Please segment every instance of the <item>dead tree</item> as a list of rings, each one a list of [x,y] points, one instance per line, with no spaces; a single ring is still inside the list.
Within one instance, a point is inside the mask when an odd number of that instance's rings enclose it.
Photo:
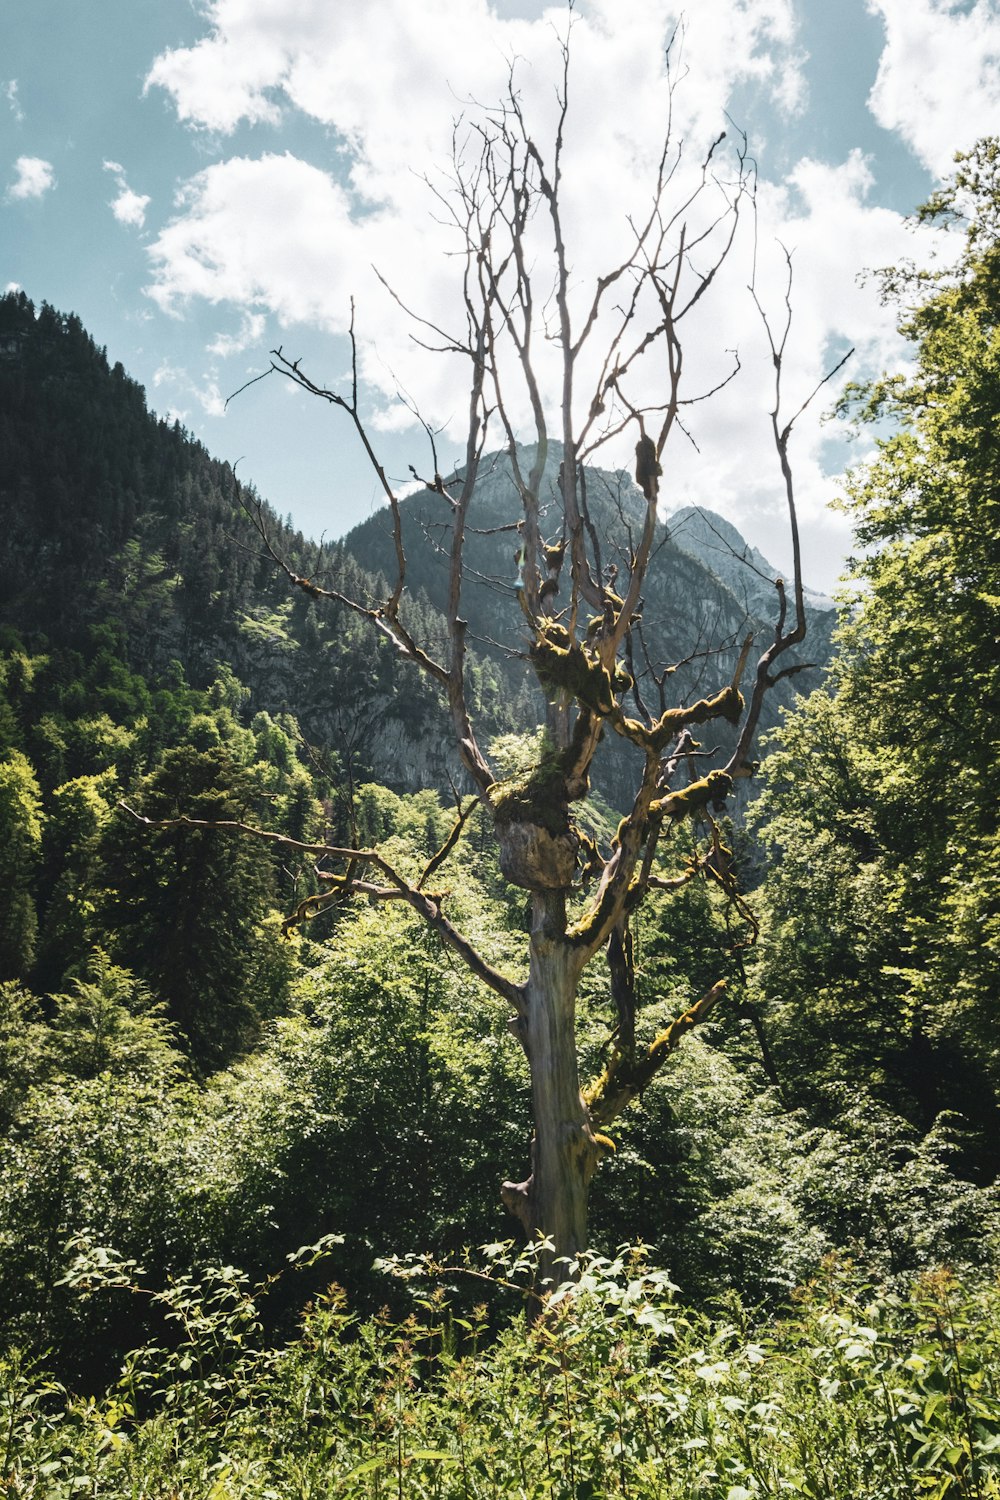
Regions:
[[[455,839],[450,840],[413,883],[374,849],[295,846],[324,860],[327,890],[301,904],[293,922],[350,896],[407,902],[506,1007],[531,1069],[533,1117],[529,1173],[502,1185],[502,1199],[530,1235],[546,1238],[548,1268],[586,1248],[588,1187],[609,1142],[603,1131],[656,1074],[684,1036],[710,1014],[726,988],[721,979],[648,1045],[637,1045],[630,921],[651,890],[711,878],[737,897],[712,814],[723,809],[737,779],[751,774],[751,745],[766,692],[795,667],[778,663],[804,637],[806,625],[788,444],[791,428],[779,415],[786,332],[770,341],[775,373],[774,435],[787,497],[794,569],[791,585],[775,579],[776,619],[773,635],[756,653],[750,638],[735,649],[731,679],[721,690],[696,702],[648,709],[627,668],[654,541],[665,450],[688,405],[713,393],[685,388],[683,335],[689,315],[710,295],[753,199],[744,142],[722,167],[722,135],[692,178],[668,130],[646,216],[633,224],[628,256],[597,280],[581,309],[573,292],[561,203],[569,72],[565,48],[557,128],[545,153],[530,133],[513,80],[503,106],[466,129],[451,188],[438,194],[459,233],[464,261],[460,336],[418,319],[426,346],[465,358],[470,372],[465,462],[454,480],[442,479],[433,442],[429,490],[438,495],[448,524],[447,643],[440,653],[414,637],[406,621],[407,568],[400,506],[360,415],[353,306],[350,332],[355,365],[349,392],[321,387],[279,348],[271,368],[343,412],[353,425],[385,494],[394,536],[395,572],[386,596],[374,605],[295,574],[275,552],[258,511],[263,542],[296,589],[355,611],[442,690],[467,784],[493,821],[503,876],[529,893],[532,916],[523,976],[498,973],[453,924],[433,879]],[[548,702],[544,756],[530,775],[501,784],[477,735],[467,702],[463,549],[483,451],[498,428],[507,449],[522,510],[516,541],[523,641]],[[645,513],[623,566],[603,570],[581,492],[581,463],[617,436],[635,442]],[[610,848],[600,852],[578,830],[573,809],[587,793],[595,754],[608,734],[626,740],[636,759],[634,797]],[[604,1073],[583,1087],[578,1068],[576,1005],[581,975],[604,954],[618,1026]],[[664,878],[656,855],[664,834],[689,817],[701,819],[711,831],[707,846],[678,877]],[[562,443],[561,516],[557,542],[543,536],[540,497],[550,435]],[[691,778],[691,731],[714,720],[729,721],[736,747]],[[551,410],[535,356],[542,336],[562,362],[558,396]],[[530,448],[516,446],[515,404],[531,411]],[[538,245],[547,225],[549,259],[542,277]],[[731,379],[739,363],[731,359],[713,388]]]

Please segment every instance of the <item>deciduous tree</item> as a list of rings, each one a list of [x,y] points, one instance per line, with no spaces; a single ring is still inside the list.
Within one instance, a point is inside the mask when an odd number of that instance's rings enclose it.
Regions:
[[[840,633],[830,692],[815,695],[782,730],[780,749],[770,757],[762,809],[769,839],[783,852],[769,883],[769,935],[761,978],[774,1007],[780,1049],[793,1076],[803,1035],[836,1076],[849,1075],[888,1098],[925,1128],[956,1100],[980,1134],[979,1167],[995,1174],[1000,1082],[996,1037],[1000,968],[1000,887],[997,874],[997,716],[1000,709],[1000,332],[1000,141],[987,139],[958,160],[953,178],[919,211],[921,219],[950,227],[956,254],[943,253],[933,274],[902,265],[880,272],[885,295],[901,307],[900,327],[915,356],[908,371],[848,390],[844,404],[863,421],[879,423],[875,456],[853,472],[846,494],[860,550],[851,572],[856,596]],[[800,780],[805,761],[813,768],[808,788]]]
[[[685,340],[753,213],[752,174],[743,141],[732,152],[721,134],[693,172],[668,129],[643,215],[632,222],[628,253],[584,292],[576,283],[563,210],[565,135],[569,112],[569,55],[565,48],[554,137],[543,147],[531,132],[513,77],[504,104],[473,119],[456,143],[451,191],[438,193],[438,207],[453,223],[463,270],[457,334],[418,317],[417,334],[428,346],[465,360],[469,378],[465,462],[446,478],[429,424],[432,473],[422,482],[439,501],[449,586],[444,643],[418,638],[409,612],[401,505],[363,418],[352,311],[353,378],[345,392],[320,385],[279,348],[271,368],[344,414],[362,444],[385,495],[394,540],[395,570],[381,599],[350,598],[318,577],[300,577],[281,556],[258,512],[263,544],[297,590],[356,612],[436,685],[445,700],[467,788],[454,831],[417,877],[408,877],[376,847],[294,846],[318,859],[325,892],[302,903],[292,921],[350,897],[408,903],[511,1013],[512,1030],[530,1066],[534,1131],[528,1175],[503,1183],[502,1200],[530,1234],[546,1237],[552,1259],[573,1259],[586,1247],[588,1187],[602,1156],[615,1148],[604,1131],[652,1079],[684,1036],[713,1012],[726,983],[715,982],[658,1035],[639,1039],[631,917],[650,892],[707,879],[741,905],[718,819],[738,779],[752,774],[751,746],[765,693],[798,666],[785,655],[805,637],[805,616],[788,446],[793,422],[781,413],[781,378],[790,314],[787,297],[779,331],[764,317],[776,379],[772,428],[788,504],[794,574],[788,585],[775,579],[776,624],[762,649],[750,638],[702,644],[728,659],[720,689],[694,701],[670,702],[670,663],[658,664],[655,680],[641,681],[643,591],[657,536],[657,508],[668,444],[684,426],[684,411],[734,376],[739,361],[721,349],[714,376],[699,386],[685,382]],[[522,629],[511,646],[525,650],[547,703],[541,755],[528,772],[503,778],[480,741],[469,707],[464,552],[477,480],[488,442],[500,429],[520,503],[520,519],[510,528]],[[442,869],[472,804],[468,790],[492,819],[502,875],[530,897],[530,930],[523,974],[500,973],[451,921]],[[623,433],[635,442],[638,512],[612,557],[590,520],[583,465]],[[587,838],[573,811],[587,794],[599,745],[612,736],[627,743],[635,763],[634,798],[608,847]],[[585,969],[604,956],[616,1024],[601,1076],[581,1085],[576,1036],[576,998]],[[679,874],[661,874],[659,845],[686,819],[699,820],[705,835]],[[721,726],[725,749],[703,753],[692,738],[697,726]],[[551,442],[560,444],[562,460],[552,509],[544,480]],[[554,352],[560,366],[555,382],[544,372]],[[530,411],[530,431],[516,430],[521,409]]]

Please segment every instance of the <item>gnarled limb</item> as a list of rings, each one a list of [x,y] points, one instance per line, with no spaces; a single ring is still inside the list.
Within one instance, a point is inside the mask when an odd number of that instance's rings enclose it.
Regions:
[[[700,999],[659,1034],[641,1057],[629,1056],[623,1049],[615,1052],[602,1075],[588,1088],[585,1095],[592,1125],[599,1128],[607,1126],[625,1109],[632,1099],[641,1094],[686,1035],[709,1016],[726,991],[728,981],[720,979]]]
[[[236,820],[225,819],[213,820],[192,818],[185,815],[168,819],[150,819],[121,800],[118,807],[139,823],[152,829],[188,827],[249,835],[275,846],[322,858],[332,858],[373,867],[386,877],[386,885],[347,877],[326,876],[337,881],[340,894],[360,894],[375,900],[403,900],[415,910],[463,960],[472,973],[508,1002],[519,1016],[524,1009],[524,986],[513,982],[490,965],[467,938],[452,924],[442,911],[443,893],[428,893],[407,881],[378,851],[302,841]],[[299,905],[308,907],[315,897]]]

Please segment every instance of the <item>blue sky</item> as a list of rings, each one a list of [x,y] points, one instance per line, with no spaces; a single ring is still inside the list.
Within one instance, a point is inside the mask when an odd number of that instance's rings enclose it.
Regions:
[[[545,140],[566,10],[514,0],[378,0],[348,8],[323,0],[123,0],[0,0],[0,281],[80,316],[95,338],[145,386],[151,406],[183,423],[309,533],[335,536],[369,513],[379,494],[358,445],[338,415],[268,380],[223,407],[279,342],[327,383],[344,377],[348,301],[357,299],[366,416],[392,476],[429,468],[422,433],[395,397],[401,384],[441,435],[446,460],[461,452],[462,370],[425,353],[371,271],[373,260],[409,304],[447,321],[456,290],[425,178],[439,182],[454,118],[498,97],[512,56],[528,110]],[[806,393],[831,358],[855,344],[854,378],[902,359],[890,317],[856,275],[866,266],[935,252],[903,219],[947,172],[954,153],[1000,125],[1000,10],[994,0],[702,0],[688,5],[677,118],[695,151],[731,117],[746,130],[760,174],[758,288],[767,307],[780,308],[783,269],[775,237],[794,249],[796,320],[788,376],[793,393]],[[581,284],[605,267],[632,201],[641,203],[663,118],[662,43],[682,7],[652,0],[578,0],[573,38],[567,218]],[[692,346],[693,378],[713,381],[711,346],[740,348],[745,371],[719,401],[697,408],[693,439],[668,460],[664,510],[699,501],[723,512],[780,564],[783,558],[781,494],[768,442],[760,331],[746,305],[747,265],[735,266]],[[830,588],[849,540],[843,518],[826,511],[844,463],[858,456],[818,415],[800,429],[795,452],[810,582]],[[607,466],[628,462],[629,442],[607,451]]]

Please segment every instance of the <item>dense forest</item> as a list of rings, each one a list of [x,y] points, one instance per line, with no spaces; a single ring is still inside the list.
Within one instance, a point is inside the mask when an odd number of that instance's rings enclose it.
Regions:
[[[533,1247],[499,1203],[498,1176],[524,1150],[530,1079],[503,1007],[405,902],[327,901],[311,923],[287,921],[324,890],[323,873],[294,844],[375,847],[412,881],[440,856],[453,918],[492,965],[516,969],[528,920],[525,893],[498,871],[493,826],[478,806],[456,819],[443,696],[351,610],[288,583],[316,579],[328,595],[377,600],[392,569],[391,537],[379,516],[334,545],[303,539],[183,432],[148,413],[143,393],[71,317],[8,292],[0,307],[0,1484],[9,1496],[690,1496],[1000,1496],[997,1251],[1000,1228],[1000,886],[996,778],[1000,757],[1000,147],[984,142],[921,214],[951,226],[961,253],[950,271],[882,273],[913,355],[908,373],[846,390],[840,416],[874,429],[876,456],[853,471],[842,496],[857,536],[838,619],[813,602],[804,661],[766,710],[759,769],[726,822],[739,890],[703,875],[668,891],[705,831],[698,813],[677,826],[662,858],[662,882],[633,918],[638,1026],[651,1037],[724,975],[727,995],[620,1119],[592,1195],[590,1248],[539,1317]],[[470,625],[471,712],[497,763],[514,779],[538,756],[541,694],[526,657],[496,648],[518,616],[502,458],[481,481]],[[695,649],[708,628],[728,638],[767,619],[758,566],[708,524],[725,567],[704,548],[705,524],[666,519],[646,612],[673,630],[649,654],[688,663],[677,679],[686,701],[723,689],[727,673]],[[403,506],[413,567],[406,628],[433,641],[448,606],[428,491]],[[578,1043],[590,1074],[606,1065],[614,1025],[606,975],[584,973]],[[627,476],[588,470],[592,517],[609,549],[641,497]],[[596,849],[610,846],[625,805],[615,757],[579,814]],[[196,822],[246,822],[293,842],[259,840]]]

